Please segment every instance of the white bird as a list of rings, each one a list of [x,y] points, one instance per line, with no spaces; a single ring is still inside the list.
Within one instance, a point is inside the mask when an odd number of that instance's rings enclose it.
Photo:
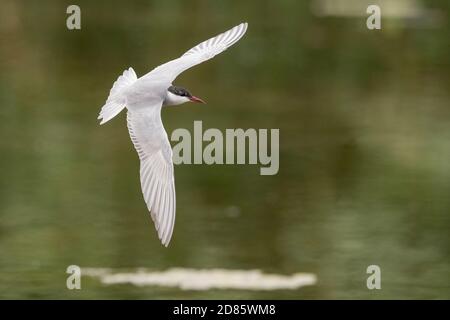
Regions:
[[[101,125],[112,119],[126,107],[127,111],[127,124],[132,141],[140,159],[140,179],[143,196],[156,228],[159,238],[164,246],[168,246],[172,236],[175,220],[176,202],[172,156],[172,149],[161,119],[161,110],[163,106],[177,105],[190,101],[204,103],[203,100],[192,95],[184,88],[172,85],[176,77],[184,71],[211,58],[227,49],[239,40],[245,33],[247,29],[247,23],[242,23],[227,31],[201,43],[189,50],[180,57],[161,65],[139,78],[131,67],[120,76],[113,85],[107,100],[101,110],[98,118]]]

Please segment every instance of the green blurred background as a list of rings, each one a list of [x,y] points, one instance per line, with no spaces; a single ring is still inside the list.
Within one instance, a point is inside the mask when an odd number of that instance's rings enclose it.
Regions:
[[[382,2],[382,30],[367,30],[365,9],[358,16],[350,13],[356,1],[342,0],[341,12],[321,11],[327,1],[64,1],[0,1],[0,298],[166,298],[224,298],[347,299],[450,298],[449,214],[450,210],[449,1],[390,1],[391,5],[402,3],[399,9],[388,8],[389,1]],[[163,120],[168,133],[179,127],[192,129],[194,120],[203,120],[203,128],[280,128],[280,171],[276,176],[259,176],[259,165],[180,165],[176,167],[177,220],[170,248],[161,247],[141,196],[138,174],[139,162],[128,135],[123,114],[101,128],[96,118],[115,79],[131,65],[139,77],[161,63],[176,57],[194,45],[243,21],[249,21],[248,33],[236,46],[214,59],[184,73],[175,81],[208,101],[206,106],[188,105],[163,111]],[[186,291],[170,288],[125,285],[105,286],[95,279],[82,278],[82,291],[66,289],[66,267],[72,264],[89,267],[168,269],[172,267],[250,269],[279,274],[310,272],[317,275],[318,285],[298,289],[263,292],[230,290]],[[66,27],[66,7],[72,3],[81,6],[81,31],[69,31]],[[382,267],[382,290],[366,289],[366,268],[373,263]]]

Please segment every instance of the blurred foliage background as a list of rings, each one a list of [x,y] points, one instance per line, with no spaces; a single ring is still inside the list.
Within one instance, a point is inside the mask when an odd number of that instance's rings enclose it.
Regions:
[[[319,10],[327,7],[327,1],[205,1],[2,1],[0,5],[0,298],[295,298],[347,299],[450,298],[449,214],[450,210],[449,1],[384,1],[381,6],[382,30],[367,30],[365,9],[359,15],[349,14],[356,1],[342,0],[339,13]],[[209,101],[207,106],[188,105],[163,111],[163,120],[168,133],[179,127],[192,129],[194,120],[203,120],[203,128],[280,128],[280,172],[274,176],[260,176],[258,165],[181,165],[176,167],[177,220],[171,246],[161,247],[141,196],[138,174],[138,159],[129,139],[123,114],[101,128],[96,117],[118,75],[131,65],[139,76],[186,51],[194,45],[243,21],[248,21],[250,29],[238,45],[210,61],[184,73],[175,82]],[[167,269],[171,267],[253,269],[282,274],[310,271],[318,276],[318,285],[295,290],[265,292],[218,290],[198,292],[156,287],[107,286],[83,277],[81,291],[67,291],[65,270],[69,264],[91,267]],[[66,7],[72,3],[81,6],[81,31],[69,31],[66,27]],[[366,268],[373,263],[382,269],[382,290],[366,289]],[[384,17],[382,12],[395,12]]]

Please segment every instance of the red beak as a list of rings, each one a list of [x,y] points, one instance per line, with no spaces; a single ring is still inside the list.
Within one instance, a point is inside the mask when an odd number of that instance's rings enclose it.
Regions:
[[[199,98],[194,96],[191,96],[190,99],[191,101],[197,103],[201,103],[206,104],[206,102]]]

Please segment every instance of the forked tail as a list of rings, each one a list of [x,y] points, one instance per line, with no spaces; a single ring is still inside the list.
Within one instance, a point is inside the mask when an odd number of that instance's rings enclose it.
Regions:
[[[129,69],[124,71],[122,75],[118,77],[118,78],[114,83],[107,100],[105,104],[102,108],[98,117],[101,121],[100,124],[103,124],[115,117],[121,111],[125,108],[126,104],[126,100],[123,94],[123,90],[133,84],[137,79],[135,71],[130,67]]]

